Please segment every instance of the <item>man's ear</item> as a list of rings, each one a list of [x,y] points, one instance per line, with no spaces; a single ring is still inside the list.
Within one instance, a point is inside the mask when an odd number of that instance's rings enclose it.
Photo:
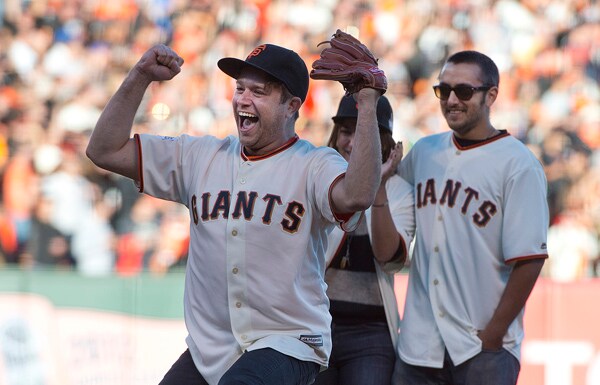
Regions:
[[[494,86],[487,91],[486,95],[486,99],[485,101],[487,106],[490,107],[492,106],[496,99],[498,95],[499,90],[497,86]]]
[[[289,116],[294,116],[294,115],[300,108],[302,104],[301,98],[297,97],[292,97],[289,102],[288,104],[288,108]]]

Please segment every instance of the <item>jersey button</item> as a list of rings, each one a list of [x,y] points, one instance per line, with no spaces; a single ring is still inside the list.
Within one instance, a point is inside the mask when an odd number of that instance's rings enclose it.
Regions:
[[[458,149],[455,153],[456,155],[460,155],[461,153],[460,149],[459,151]]]
[[[246,183],[246,179],[245,178],[241,178],[240,181],[241,184],[245,184]]]
[[[239,271],[237,267],[236,267],[232,269],[232,273],[234,274],[238,274]]]
[[[437,217],[438,221],[442,221],[443,218],[442,215],[440,215]]]
[[[444,318],[445,317],[445,313],[443,312],[439,312],[438,314],[440,318]]]
[[[244,334],[239,337],[243,340],[246,340],[248,338],[247,335]]]
[[[237,301],[235,305],[236,307],[237,308],[241,308],[242,304],[242,303],[238,301],[238,303]]]
[[[434,285],[438,285],[439,283],[438,279],[434,279],[433,282]]]
[[[238,235],[238,231],[235,229],[234,230],[233,229],[231,233],[233,236],[237,236]]]
[[[435,252],[439,252],[439,247],[437,246],[435,246],[434,249]]]

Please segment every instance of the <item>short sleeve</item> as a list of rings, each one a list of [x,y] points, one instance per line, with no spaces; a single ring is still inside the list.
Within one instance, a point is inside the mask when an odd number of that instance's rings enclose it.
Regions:
[[[541,166],[536,165],[522,169],[510,177],[506,186],[503,228],[503,252],[506,262],[512,262],[516,260],[547,257],[547,234],[549,223],[549,213],[547,201],[547,185],[545,175]]]

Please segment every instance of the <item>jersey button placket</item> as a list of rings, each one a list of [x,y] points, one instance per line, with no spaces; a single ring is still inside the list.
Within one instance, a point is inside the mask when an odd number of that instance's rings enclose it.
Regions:
[[[442,321],[446,315],[443,304],[444,302],[444,289],[439,278],[442,274],[440,268],[440,258],[442,258],[440,244],[435,244],[432,249],[431,262],[429,273],[432,277],[429,284],[431,296],[431,306],[436,312],[436,322],[441,333],[444,334],[443,331],[445,328],[446,321]],[[441,217],[441,213],[437,218],[439,220]]]
[[[241,336],[250,334],[251,316],[251,309],[246,304],[246,294],[245,290],[246,284],[244,252],[245,248],[245,230],[244,223],[237,222],[230,219],[227,228],[228,233],[227,250],[227,272],[228,294],[231,324],[232,330],[235,337],[239,344],[241,349],[247,348],[248,342],[243,340]]]

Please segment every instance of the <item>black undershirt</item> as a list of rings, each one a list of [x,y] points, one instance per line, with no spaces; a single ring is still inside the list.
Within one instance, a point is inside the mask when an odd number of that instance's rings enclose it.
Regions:
[[[464,139],[460,138],[455,135],[454,136],[455,139],[458,144],[462,147],[468,147],[487,141],[494,138],[507,132],[507,130],[499,130],[499,132],[492,136],[491,137],[479,140],[472,140]]]

